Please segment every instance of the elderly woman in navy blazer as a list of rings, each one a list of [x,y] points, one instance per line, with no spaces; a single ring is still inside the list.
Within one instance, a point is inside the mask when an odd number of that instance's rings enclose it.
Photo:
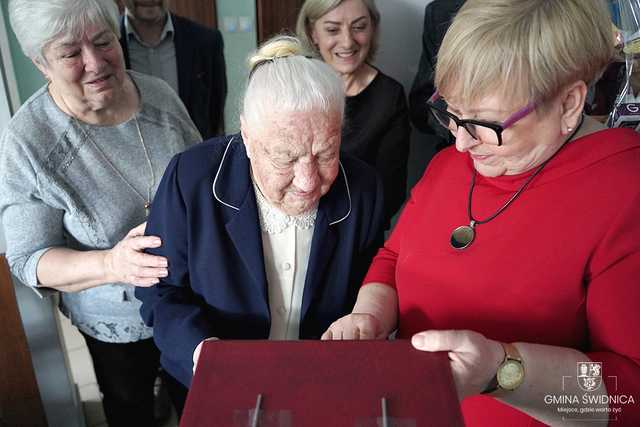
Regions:
[[[383,208],[381,183],[374,170],[359,160],[339,155],[344,93],[341,79],[322,61],[306,57],[297,38],[280,36],[268,42],[249,60],[250,72],[241,115],[241,135],[212,139],[173,158],[167,169],[155,197],[146,232],[161,237],[163,246],[149,252],[168,258],[170,274],[154,287],[139,289],[135,294],[143,302],[141,313],[146,322],[154,328],[154,338],[162,353],[161,360],[166,370],[183,384],[189,387],[202,343],[208,338],[231,339],[318,339],[333,321],[350,312],[363,276],[381,239]]]

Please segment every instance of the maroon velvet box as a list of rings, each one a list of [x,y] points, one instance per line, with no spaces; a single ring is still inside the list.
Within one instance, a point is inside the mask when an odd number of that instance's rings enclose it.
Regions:
[[[446,354],[421,352],[414,349],[407,340],[389,341],[210,341],[204,345],[199,365],[189,392],[181,423],[181,427],[210,426],[233,427],[251,427],[258,394],[262,395],[256,425],[262,427],[319,427],[336,426],[363,427],[462,426],[463,422]],[[383,424],[381,398],[386,398],[387,425]]]

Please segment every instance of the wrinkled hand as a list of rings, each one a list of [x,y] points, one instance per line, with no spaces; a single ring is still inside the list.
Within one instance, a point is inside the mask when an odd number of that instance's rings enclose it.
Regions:
[[[370,314],[366,313],[353,313],[339,319],[331,324],[327,331],[321,337],[322,340],[355,340],[378,339],[382,339],[386,338],[385,334],[381,331],[380,323],[377,318]]]
[[[465,397],[478,394],[485,389],[495,374],[499,365],[504,360],[504,350],[499,342],[488,339],[476,332],[465,330],[445,330],[439,331],[431,330],[415,334],[412,338],[412,345],[419,350],[432,352],[447,351],[453,376],[456,386],[459,400],[462,401]]]
[[[193,353],[192,359],[193,361],[193,373],[195,374],[196,369],[199,359],[203,344],[207,341],[215,340],[219,339],[215,337],[211,337],[204,340],[199,343],[196,347]]]
[[[111,249],[107,251],[104,259],[105,269],[109,282],[123,282],[142,287],[149,287],[159,282],[159,278],[166,277],[168,274],[166,258],[143,253],[143,249],[161,247],[161,239],[155,236],[144,236],[146,222],[134,228],[119,242]]]

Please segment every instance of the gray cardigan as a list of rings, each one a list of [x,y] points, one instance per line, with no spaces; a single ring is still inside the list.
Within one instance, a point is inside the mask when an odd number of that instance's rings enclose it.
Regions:
[[[27,286],[37,287],[36,267],[41,256],[50,248],[63,246],[81,251],[112,248],[132,228],[145,220],[144,201],[124,180],[146,198],[151,176],[134,120],[114,126],[95,126],[77,122],[58,108],[44,86],[20,108],[4,131],[0,140],[0,214],[7,242],[7,257],[12,273]],[[141,109],[137,117],[155,174],[154,194],[166,167],[173,155],[200,141],[200,136],[175,92],[163,80],[128,71],[141,95]],[[134,286],[122,283],[113,283],[78,292],[61,294],[60,308],[82,332],[104,342],[130,342],[150,337],[153,331],[144,325],[139,313],[140,302],[134,297]],[[113,164],[121,175],[115,172],[105,157]]]

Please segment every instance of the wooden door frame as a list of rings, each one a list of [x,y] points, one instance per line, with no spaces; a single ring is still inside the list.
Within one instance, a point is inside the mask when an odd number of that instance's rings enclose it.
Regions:
[[[31,356],[16,299],[13,282],[4,255],[0,254],[0,348],[3,348],[0,352],[0,425],[14,425],[47,426],[46,417],[34,370]]]
[[[305,0],[256,0],[256,19],[258,46],[274,35],[286,31],[291,33],[295,33],[296,22],[298,13]]]

